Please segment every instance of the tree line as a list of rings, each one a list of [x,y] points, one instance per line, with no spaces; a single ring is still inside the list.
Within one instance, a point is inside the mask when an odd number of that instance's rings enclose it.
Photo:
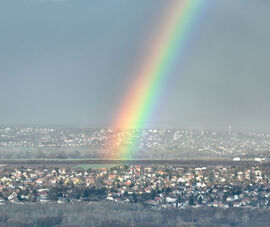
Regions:
[[[93,227],[143,227],[159,227],[166,226],[171,227],[176,226],[180,227],[195,226],[244,226],[269,226],[270,220],[269,210],[259,209],[246,209],[236,208],[224,209],[211,207],[207,208],[168,209],[152,209],[146,208],[139,204],[130,204],[105,201],[101,202],[85,203],[86,202],[61,204],[54,203],[42,204],[11,204],[0,206],[0,227],[63,227],[84,227],[88,226]]]

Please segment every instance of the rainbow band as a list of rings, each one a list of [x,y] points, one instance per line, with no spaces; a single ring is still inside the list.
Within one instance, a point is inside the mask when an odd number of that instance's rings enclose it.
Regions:
[[[128,95],[125,99],[123,106],[118,116],[114,125],[115,128],[121,128],[138,129],[143,128],[144,122],[148,119],[162,89],[162,86],[176,62],[178,56],[182,53],[189,38],[194,24],[197,20],[200,11],[204,4],[205,0],[178,0],[171,3],[169,13],[166,17],[165,22],[160,33],[157,38],[158,38],[149,54],[146,58],[145,63],[136,77],[136,80],[133,84]],[[118,159],[124,159],[131,156],[133,153],[136,145],[136,141],[133,141],[129,146],[118,150],[113,156]],[[123,136],[120,140],[128,140],[130,136],[136,137],[135,132],[133,135]]]

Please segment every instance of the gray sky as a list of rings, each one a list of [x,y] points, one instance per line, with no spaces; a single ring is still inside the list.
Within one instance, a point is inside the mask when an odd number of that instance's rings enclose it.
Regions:
[[[165,9],[168,1],[160,0],[48,0],[4,0],[0,4],[0,124],[46,124],[92,126],[94,127],[110,125],[134,77],[131,72],[140,67],[144,51],[149,40],[150,31],[162,24],[161,12]],[[208,5],[193,32],[184,54],[179,59],[166,84],[148,125],[152,127],[207,128],[225,129],[229,125],[238,130],[257,130],[270,131],[270,63],[270,25],[270,2],[266,0],[208,0]]]

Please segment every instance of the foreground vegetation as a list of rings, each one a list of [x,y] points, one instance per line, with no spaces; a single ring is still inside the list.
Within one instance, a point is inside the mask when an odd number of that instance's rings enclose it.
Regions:
[[[56,226],[60,227],[75,226],[105,227],[108,226],[112,227],[117,226],[123,227],[136,226],[140,227],[147,226],[159,227],[164,226],[225,226],[269,226],[270,220],[270,210],[266,209],[249,209],[233,208],[229,209],[213,208],[197,208],[179,209],[159,210],[146,208],[138,204],[121,204],[107,201],[109,202],[85,203],[61,204],[52,203],[44,204],[13,204],[5,205],[0,207],[0,226],[19,227],[39,227]]]

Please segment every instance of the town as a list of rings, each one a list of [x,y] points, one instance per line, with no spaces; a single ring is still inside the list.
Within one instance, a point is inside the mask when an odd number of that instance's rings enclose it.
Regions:
[[[17,126],[3,127],[0,128],[0,159],[12,159],[20,158],[24,159],[47,158],[102,158],[110,156],[107,152],[114,152],[111,148],[116,148],[121,145],[127,145],[136,141],[138,145],[137,150],[132,158],[143,159],[162,159],[203,158],[227,158],[231,159],[237,156],[243,159],[253,159],[256,157],[269,159],[270,155],[270,141],[269,143],[270,134],[264,133],[245,133],[232,131],[230,127],[228,131],[218,132],[211,130],[194,130],[160,129],[144,129],[140,130],[100,128],[101,129],[81,128],[40,127],[21,127]],[[136,139],[132,138],[136,136]]]
[[[17,168],[2,167],[0,170],[0,205],[11,203],[19,204],[28,203],[48,203],[52,202],[63,203],[71,203],[77,201],[91,202],[108,200],[117,203],[140,203],[147,207],[160,209],[173,208],[202,207],[213,207],[228,208],[232,207],[255,208],[268,208],[270,205],[270,169],[259,166],[249,166],[227,167],[223,166],[209,167],[154,166],[145,166],[141,165],[131,166],[122,166],[110,168],[89,169],[85,170],[81,168],[57,168],[53,167],[43,168],[27,168],[23,167]]]

